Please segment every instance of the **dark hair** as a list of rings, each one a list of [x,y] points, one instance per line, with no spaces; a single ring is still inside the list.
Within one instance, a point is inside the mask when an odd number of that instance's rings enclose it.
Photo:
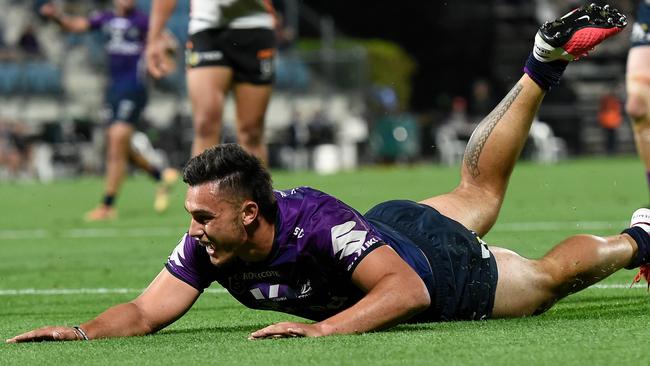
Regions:
[[[261,213],[268,221],[274,221],[276,213],[276,201],[273,193],[272,180],[268,171],[257,158],[243,150],[239,145],[232,143],[215,146],[190,159],[183,170],[183,181],[192,187],[208,182],[215,182],[219,184],[219,188],[237,196],[241,199],[249,198],[256,202],[260,208]]]

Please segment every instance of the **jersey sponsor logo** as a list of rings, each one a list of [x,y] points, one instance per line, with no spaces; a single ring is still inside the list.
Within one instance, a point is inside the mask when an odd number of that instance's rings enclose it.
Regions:
[[[342,224],[332,227],[331,232],[332,247],[335,255],[338,255],[338,258],[341,259],[355,253],[360,253],[361,251],[367,235],[367,231],[363,230],[352,230],[356,225],[356,221],[349,221]]]
[[[301,298],[309,296],[311,294],[312,290],[311,284],[309,278],[301,287],[298,298]]]
[[[244,280],[255,280],[264,279],[272,277],[280,277],[280,273],[278,271],[268,270],[269,271],[257,272],[245,272],[241,274],[241,278]]]
[[[185,234],[181,239],[173,251],[169,258],[169,262],[173,262],[174,265],[180,267],[184,267],[181,260],[185,261],[184,245],[187,234]]]

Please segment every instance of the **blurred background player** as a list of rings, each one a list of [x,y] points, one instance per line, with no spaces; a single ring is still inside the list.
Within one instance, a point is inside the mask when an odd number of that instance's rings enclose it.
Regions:
[[[65,30],[71,32],[83,32],[100,29],[107,36],[106,51],[109,59],[108,68],[109,77],[105,98],[110,115],[108,121],[107,136],[105,192],[101,204],[86,214],[85,218],[89,221],[96,221],[112,219],[118,215],[114,206],[116,198],[127,171],[129,160],[152,176],[159,183],[153,207],[159,212],[165,211],[169,204],[168,192],[171,185],[177,178],[179,172],[170,168],[162,170],[150,163],[136,150],[131,145],[131,140],[141,113],[147,103],[147,89],[145,83],[145,71],[142,63],[145,41],[148,28],[148,16],[135,8],[135,0],[114,0],[114,9],[96,13],[89,17],[67,15],[51,3],[44,4],[40,9],[42,15],[52,19]],[[164,67],[170,68],[167,61]]]
[[[633,123],[633,129],[638,153],[645,166],[648,185],[650,191],[650,28],[650,0],[640,0],[637,12],[636,20],[633,26],[631,38],[631,47],[628,54],[626,77],[627,100],[625,108]]]
[[[268,162],[267,149],[264,138],[264,118],[271,94],[274,74],[274,59],[276,43],[274,31],[274,11],[270,0],[193,0],[191,5],[186,56],[188,91],[192,107],[194,132],[192,150],[193,156],[220,142],[220,138],[225,97],[232,86],[236,105],[236,130],[238,143],[264,162]],[[165,75],[163,59],[164,51],[163,30],[176,5],[176,0],[153,0],[147,46],[147,67],[154,78]]]

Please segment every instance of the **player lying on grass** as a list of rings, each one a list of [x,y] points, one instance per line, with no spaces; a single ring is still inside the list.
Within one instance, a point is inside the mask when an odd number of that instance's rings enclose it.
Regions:
[[[642,211],[633,217],[634,224],[619,235],[604,237],[577,235],[562,241],[541,259],[531,260],[505,249],[486,245],[479,237],[486,234],[497,218],[511,173],[528,134],[531,122],[546,91],[557,83],[566,65],[627,25],[625,17],[614,10],[591,5],[577,10],[560,20],[542,26],[536,37],[534,50],[526,63],[525,74],[499,104],[481,123],[470,140],[463,161],[461,183],[453,191],[418,202],[392,201],[381,203],[362,215],[330,195],[305,187],[273,192],[270,175],[258,160],[235,144],[214,147],[193,158],[184,169],[184,180],[189,185],[184,206],[191,216],[190,228],[170,256],[165,267],[137,299],[113,307],[78,327],[45,327],[10,338],[8,342],[91,339],[149,334],[164,328],[185,314],[206,287],[216,280],[246,307],[287,312],[316,322],[282,322],[250,333],[250,339],[359,333],[391,327],[399,323],[529,316],[542,313],[562,298],[599,281],[622,268],[636,268],[650,262],[650,211]]]

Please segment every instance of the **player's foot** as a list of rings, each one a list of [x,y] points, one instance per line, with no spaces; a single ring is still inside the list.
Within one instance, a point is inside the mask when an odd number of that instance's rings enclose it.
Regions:
[[[550,62],[556,60],[572,61],[584,56],[602,41],[619,32],[627,25],[627,17],[609,5],[601,6],[591,4],[573,10],[561,18],[551,22],[547,22],[538,30],[533,51],[535,58],[542,62]]]
[[[641,227],[645,232],[650,234],[650,209],[646,208],[640,208],[634,212],[630,221],[630,227]],[[644,264],[639,267],[639,271],[633,280],[632,285],[639,282],[642,278],[646,280],[650,290],[650,265]]]
[[[154,203],[154,207],[155,211],[161,213],[165,211],[169,207],[170,201],[169,194],[174,183],[178,180],[179,174],[178,170],[171,168],[166,168],[161,175],[161,180],[156,191]]]
[[[108,206],[102,204],[94,209],[86,213],[84,217],[85,221],[89,222],[104,221],[112,220],[117,218],[117,212],[115,208]]]

